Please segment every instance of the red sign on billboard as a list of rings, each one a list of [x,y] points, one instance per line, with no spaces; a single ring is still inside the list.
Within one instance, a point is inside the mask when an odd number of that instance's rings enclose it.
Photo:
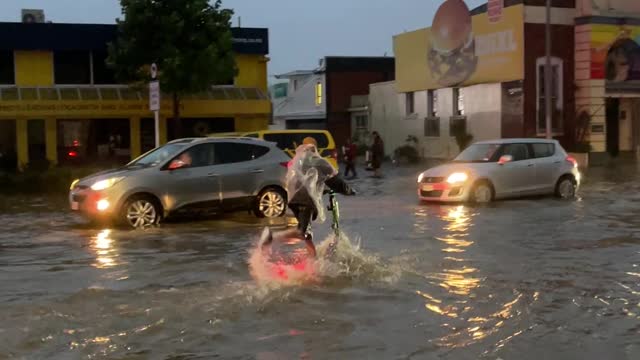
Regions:
[[[490,23],[495,23],[501,20],[503,12],[504,4],[504,0],[488,0],[487,7],[487,12],[488,18]]]

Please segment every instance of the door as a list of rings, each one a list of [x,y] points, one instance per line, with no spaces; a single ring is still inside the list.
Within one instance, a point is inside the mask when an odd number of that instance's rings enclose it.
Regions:
[[[498,166],[495,174],[496,196],[509,196],[524,195],[533,193],[535,188],[535,164],[530,154],[528,144],[504,144],[500,152],[500,156],[509,155],[513,156],[513,161]]]
[[[607,152],[613,157],[617,157],[619,153],[619,110],[620,100],[616,98],[607,98],[605,106],[606,108],[606,144]]]
[[[534,143],[530,145],[529,151],[533,156],[536,182],[534,189],[536,193],[545,194],[554,190],[555,186],[557,170],[561,163],[565,159],[555,156],[556,151],[554,143]]]
[[[177,160],[184,162],[184,166],[175,170],[165,169],[161,172],[165,180],[166,192],[169,200],[167,202],[170,211],[179,209],[208,208],[219,206],[220,202],[220,175],[218,171],[219,166],[214,163],[215,157],[215,149],[213,143],[195,145],[186,150],[173,159],[170,163]]]
[[[221,185],[222,199],[221,197],[223,207],[229,209],[246,206],[260,189],[259,188],[265,174],[268,171],[267,164],[258,160],[269,151],[269,147],[230,141],[215,143],[216,164],[218,164]]]

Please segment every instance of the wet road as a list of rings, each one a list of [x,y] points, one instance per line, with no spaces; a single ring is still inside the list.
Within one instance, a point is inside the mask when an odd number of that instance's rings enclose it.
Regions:
[[[0,211],[0,304],[0,359],[97,359],[353,359],[358,358],[401,359],[640,359],[640,172],[634,167],[591,170],[576,202],[564,202],[549,198],[500,202],[488,208],[417,204],[414,193],[415,170],[400,168],[383,180],[363,179],[356,182],[362,196],[341,199],[343,229],[354,247],[340,250],[345,265],[327,274],[321,282],[302,286],[259,286],[248,271],[249,250],[261,228],[267,224],[242,213],[210,221],[170,224],[140,233],[91,228],[50,201],[41,199],[13,200]],[[327,223],[315,227],[316,239],[322,239],[329,231]]]

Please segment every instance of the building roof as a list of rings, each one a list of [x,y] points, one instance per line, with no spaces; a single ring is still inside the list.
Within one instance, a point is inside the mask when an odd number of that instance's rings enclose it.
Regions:
[[[291,71],[283,74],[275,75],[276,80],[277,79],[287,79],[296,76],[301,76],[312,75],[316,72],[313,70],[294,70],[296,71]]]
[[[106,24],[79,24],[57,23],[28,23],[0,22],[0,50],[47,50],[51,51],[70,50],[81,50],[85,51],[96,50],[106,50],[107,43],[114,41],[117,33],[117,26]],[[268,28],[231,28],[233,39],[233,48],[235,52],[245,54],[258,54],[267,55],[269,50]]]

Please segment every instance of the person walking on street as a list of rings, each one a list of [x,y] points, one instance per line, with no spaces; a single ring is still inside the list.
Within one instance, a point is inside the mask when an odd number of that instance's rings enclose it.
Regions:
[[[374,171],[373,178],[381,178],[380,168],[382,161],[384,157],[384,144],[382,139],[376,130],[372,133],[373,137],[373,142],[371,148],[372,163],[372,167]]]
[[[357,153],[357,147],[349,137],[346,143],[342,148],[345,164],[345,172],[343,176],[348,177],[350,172],[354,173],[352,178],[357,178],[357,174],[355,164]]]

